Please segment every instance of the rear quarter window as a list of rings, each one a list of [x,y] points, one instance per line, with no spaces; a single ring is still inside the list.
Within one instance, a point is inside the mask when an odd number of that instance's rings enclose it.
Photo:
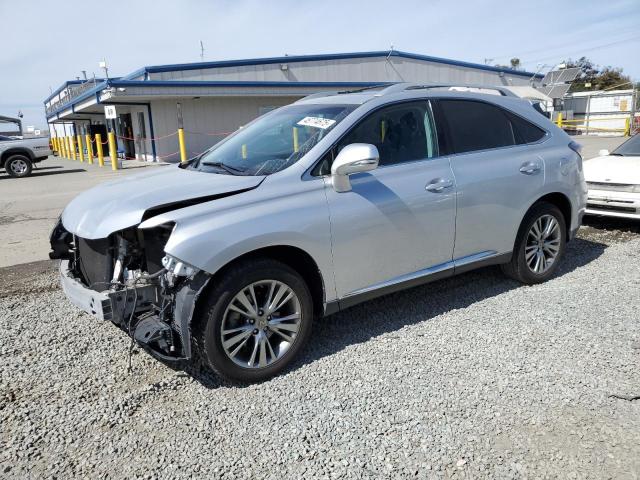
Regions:
[[[513,126],[517,144],[521,144],[534,143],[540,140],[545,136],[546,132],[535,125],[519,116],[505,110],[506,114]]]

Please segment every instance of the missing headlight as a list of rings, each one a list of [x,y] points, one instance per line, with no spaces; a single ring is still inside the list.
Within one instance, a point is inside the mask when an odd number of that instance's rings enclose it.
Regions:
[[[148,229],[140,229],[143,239],[146,264],[146,269],[148,273],[152,274],[162,269],[163,265],[162,260],[165,254],[164,249],[175,226],[175,223],[171,222]]]
[[[162,265],[166,268],[168,272],[175,276],[185,277],[189,277],[195,274],[198,270],[197,268],[182,261],[172,256],[167,254],[162,260]]]

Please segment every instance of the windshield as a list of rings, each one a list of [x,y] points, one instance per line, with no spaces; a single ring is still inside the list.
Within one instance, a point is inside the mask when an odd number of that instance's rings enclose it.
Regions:
[[[296,162],[323,138],[358,105],[290,105],[269,113],[240,130],[236,134],[205,152],[188,167],[196,170],[237,175],[269,175],[284,169]]]
[[[640,156],[640,134],[636,134],[617,148],[617,149],[612,152],[612,155],[631,156]]]

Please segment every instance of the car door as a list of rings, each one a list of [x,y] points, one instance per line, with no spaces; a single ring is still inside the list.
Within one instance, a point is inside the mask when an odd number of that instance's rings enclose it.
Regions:
[[[448,128],[448,135],[453,153],[450,160],[457,187],[456,241],[453,257],[458,262],[511,252],[519,226],[527,209],[539,195],[544,185],[544,161],[518,134],[519,123],[525,120],[491,103],[476,100],[440,99],[438,103],[439,112]],[[540,138],[545,132],[531,125],[540,132]]]
[[[427,274],[446,270],[450,265],[453,250],[455,221],[455,185],[448,158],[438,156],[438,141],[431,108],[427,101],[413,101],[386,106],[371,113],[342,138],[331,152],[335,156],[344,146],[354,143],[367,143],[376,145],[380,154],[379,167],[371,172],[355,174],[350,177],[353,190],[339,194],[332,186],[330,177],[325,177],[326,191],[330,215],[335,279],[338,298],[345,298],[412,281]]]

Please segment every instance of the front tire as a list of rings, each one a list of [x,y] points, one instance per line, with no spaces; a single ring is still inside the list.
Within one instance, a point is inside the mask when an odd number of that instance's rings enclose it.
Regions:
[[[5,169],[9,176],[16,178],[21,178],[29,176],[31,174],[33,166],[31,160],[27,157],[23,155],[14,155],[6,160],[5,165]]]
[[[287,367],[303,347],[311,333],[313,312],[312,298],[306,283],[297,272],[281,262],[269,259],[257,259],[243,262],[229,268],[209,292],[206,306],[198,323],[200,327],[198,342],[201,347],[201,357],[210,368],[225,379],[242,383],[260,382],[275,376]]]
[[[557,206],[547,202],[539,202],[533,206],[525,216],[520,227],[516,241],[511,261],[502,266],[504,273],[508,276],[524,284],[531,285],[544,282],[553,276],[564,254],[566,245],[566,222],[564,216]]]

